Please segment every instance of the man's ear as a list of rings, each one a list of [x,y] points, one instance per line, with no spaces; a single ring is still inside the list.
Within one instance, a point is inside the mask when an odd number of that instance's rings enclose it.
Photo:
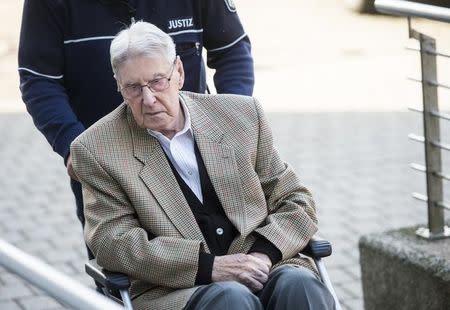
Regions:
[[[116,75],[114,75],[115,80],[116,82],[117,88],[117,92],[120,92],[120,84]],[[128,104],[124,97],[122,96],[123,99],[126,104]]]
[[[120,85],[116,75],[114,73],[114,78],[116,82],[117,87],[117,91],[120,92]]]
[[[183,64],[179,56],[177,56],[176,64],[178,73],[179,73],[178,86],[178,90],[181,90],[184,84],[185,76],[185,74]]]

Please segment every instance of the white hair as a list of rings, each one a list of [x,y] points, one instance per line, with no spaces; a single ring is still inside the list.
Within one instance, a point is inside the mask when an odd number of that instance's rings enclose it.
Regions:
[[[170,36],[151,23],[140,21],[137,22],[133,23],[126,29],[120,31],[112,41],[110,48],[110,59],[113,71],[116,76],[121,65],[128,59],[139,56],[146,56],[152,58],[164,58],[169,64],[173,63],[176,56],[175,44]]]

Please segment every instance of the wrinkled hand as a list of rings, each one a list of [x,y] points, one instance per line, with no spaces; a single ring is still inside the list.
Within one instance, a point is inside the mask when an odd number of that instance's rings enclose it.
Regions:
[[[249,253],[249,255],[256,257],[260,259],[265,262],[269,269],[272,267],[272,262],[269,257],[269,256],[263,253],[255,252],[251,252],[253,253]]]
[[[69,156],[67,160],[67,172],[70,177],[71,178],[77,181],[78,181],[78,179],[74,172],[72,164],[72,160],[71,155],[70,153]]]
[[[212,282],[227,281],[236,281],[248,287],[251,291],[256,292],[261,290],[266,282],[267,281],[270,268],[264,260],[249,254],[232,254],[234,255],[215,256],[212,273]]]

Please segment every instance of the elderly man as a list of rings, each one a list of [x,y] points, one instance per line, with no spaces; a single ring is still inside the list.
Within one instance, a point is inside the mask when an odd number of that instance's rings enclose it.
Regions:
[[[180,91],[186,78],[183,66],[170,37],[152,24],[139,21],[117,35],[110,48],[112,66],[124,103],[79,136],[71,145],[74,170],[82,184],[86,218],[85,237],[99,264],[109,270],[123,272],[132,278],[130,292],[136,309],[331,309],[335,306],[331,295],[316,276],[310,261],[298,255],[317,230],[314,203],[308,190],[302,186],[292,168],[281,160],[273,145],[271,131],[259,104],[251,97],[232,95],[203,95]]]

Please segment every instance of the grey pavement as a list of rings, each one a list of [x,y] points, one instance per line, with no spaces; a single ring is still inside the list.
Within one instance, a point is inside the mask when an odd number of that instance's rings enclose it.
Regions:
[[[320,234],[333,243],[333,255],[325,261],[336,290],[344,309],[363,309],[357,241],[361,235],[426,222],[426,208],[424,204],[413,200],[410,193],[415,190],[424,193],[424,176],[409,169],[409,162],[423,162],[422,145],[407,140],[407,133],[412,132],[421,133],[420,117],[412,112],[373,112],[369,113],[269,113],[276,144],[284,159],[292,164],[316,198],[319,217]],[[21,113],[0,115],[0,237],[46,262],[84,284],[92,287],[92,282],[84,273],[85,251],[80,224],[75,217],[75,206],[62,160],[59,156],[55,155],[43,137],[35,129],[29,116]],[[58,302],[0,267],[0,309],[58,309],[63,308]],[[445,167],[450,167],[448,159],[444,157]]]

